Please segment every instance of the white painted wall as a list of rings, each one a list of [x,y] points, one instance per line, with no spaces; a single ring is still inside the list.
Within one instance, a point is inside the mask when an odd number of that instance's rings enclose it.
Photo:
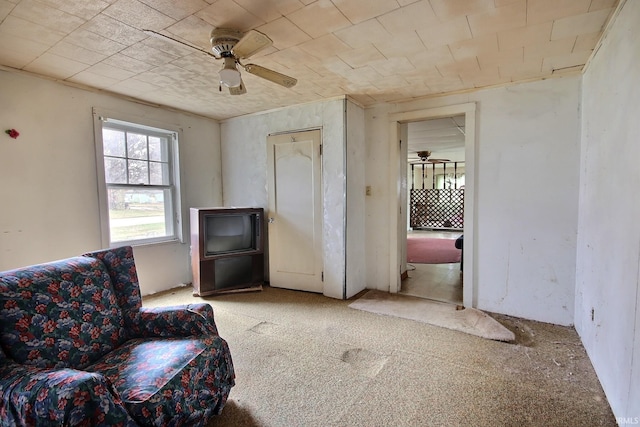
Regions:
[[[257,206],[267,209],[267,184],[266,141],[269,134],[304,130],[314,128],[322,128],[323,156],[322,160],[323,216],[324,295],[336,298],[343,298],[346,273],[345,265],[346,247],[346,234],[345,225],[346,211],[345,106],[346,100],[341,98],[333,100],[303,105],[227,120],[221,124],[222,156],[222,177],[225,206]]]
[[[216,121],[139,104],[96,92],[86,91],[28,75],[0,70],[0,114],[2,130],[0,139],[0,271],[73,256],[101,248],[92,106],[173,125],[183,129],[180,151],[183,189],[183,218],[188,219],[189,206],[216,205],[221,203],[221,184],[218,172],[220,168],[219,125]],[[186,224],[185,243],[163,244],[138,247],[134,249],[142,294],[154,293],[191,281],[188,224]],[[21,134],[15,141],[3,133],[6,128],[16,128]]]
[[[368,203],[367,226],[367,248],[377,248],[367,252],[368,286],[388,291],[389,265],[379,261],[389,253],[389,227],[396,226],[376,217],[389,211],[382,208],[394,202],[391,190],[396,184],[385,182],[375,174],[394,166],[388,163],[389,142],[388,115],[472,102],[476,102],[476,189],[478,205],[476,209],[475,248],[476,267],[472,273],[476,289],[475,302],[476,308],[564,325],[573,324],[578,195],[580,77],[573,76],[480,91],[472,93],[434,98],[389,106],[377,106],[367,110],[367,137],[368,145],[367,184],[380,190]]]
[[[583,98],[581,172],[578,232],[575,324],[616,417],[629,419],[635,425],[640,418],[640,287],[639,282],[640,260],[640,203],[636,190],[640,185],[640,146],[639,142],[640,128],[640,27],[640,2],[631,0],[626,2],[605,37],[601,47],[588,66],[583,79]]]
[[[365,185],[365,141],[364,110],[359,106],[348,100],[346,104],[346,140],[345,149],[347,162],[346,167],[346,196],[347,200],[346,213],[346,276],[345,297],[350,298],[366,288],[366,269],[363,243],[365,239],[365,210],[366,206],[365,199],[366,190]]]

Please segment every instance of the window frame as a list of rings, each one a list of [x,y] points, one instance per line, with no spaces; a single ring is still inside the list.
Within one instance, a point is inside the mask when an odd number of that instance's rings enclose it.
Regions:
[[[94,135],[99,206],[101,239],[103,247],[113,247],[127,245],[136,246],[171,243],[184,243],[184,229],[182,208],[183,204],[181,188],[181,172],[179,150],[179,142],[182,136],[182,131],[179,127],[156,122],[131,115],[124,116],[117,113],[93,108],[94,128]],[[168,140],[167,155],[170,181],[169,185],[133,184],[107,184],[105,173],[105,157],[103,139],[103,126],[107,122],[110,128],[146,134],[148,136],[169,136]],[[171,194],[171,203],[170,207],[172,211],[169,215],[174,235],[157,237],[126,240],[111,242],[111,233],[108,194],[110,188],[153,189],[169,190]],[[165,218],[165,226],[168,224]]]

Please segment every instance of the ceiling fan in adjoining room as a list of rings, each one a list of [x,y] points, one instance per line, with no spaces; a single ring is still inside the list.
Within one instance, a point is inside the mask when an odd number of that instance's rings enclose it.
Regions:
[[[264,34],[256,30],[243,31],[225,28],[214,28],[210,34],[211,52],[185,42],[152,30],[143,30],[147,35],[180,44],[208,55],[216,59],[225,61],[219,73],[219,90],[222,91],[222,86],[227,87],[231,95],[240,95],[247,92],[239,70],[238,65],[247,72],[287,88],[291,88],[297,83],[297,79],[255,64],[243,64],[241,60],[247,59],[272,44],[272,40]]]
[[[432,153],[431,151],[417,151],[416,153],[417,157],[409,160],[410,163],[419,164],[433,164],[446,163],[452,161],[448,159],[434,158],[430,157]]]

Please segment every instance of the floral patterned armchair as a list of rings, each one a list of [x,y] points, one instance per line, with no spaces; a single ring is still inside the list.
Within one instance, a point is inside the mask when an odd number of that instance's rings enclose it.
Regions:
[[[132,247],[121,247],[54,262],[0,273],[0,425],[5,426],[95,426],[99,425],[136,426],[148,425],[159,426],[202,425],[214,415],[222,411],[235,378],[231,356],[226,342],[218,335],[211,305],[200,303],[177,307],[147,308],[142,305]]]

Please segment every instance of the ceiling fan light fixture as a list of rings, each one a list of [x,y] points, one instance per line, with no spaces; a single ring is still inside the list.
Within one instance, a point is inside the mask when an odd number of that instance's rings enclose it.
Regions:
[[[223,68],[219,72],[220,83],[227,87],[238,87],[242,82],[240,73],[237,68],[236,63],[234,58],[225,57],[223,62],[225,62]]]

